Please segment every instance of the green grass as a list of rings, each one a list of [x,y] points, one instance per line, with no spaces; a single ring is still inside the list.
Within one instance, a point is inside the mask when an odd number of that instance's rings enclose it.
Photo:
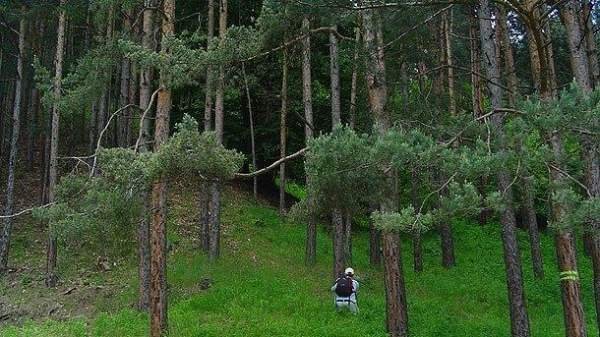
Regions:
[[[359,295],[360,316],[335,313],[329,288],[331,284],[331,242],[323,231],[319,233],[318,250],[318,264],[314,269],[303,266],[304,240],[304,227],[286,223],[279,218],[276,209],[257,204],[245,197],[229,193],[225,202],[223,221],[225,232],[222,260],[212,265],[194,247],[188,236],[178,231],[180,221],[194,204],[194,200],[184,200],[173,206],[170,216],[171,240],[178,242],[168,261],[168,276],[170,288],[169,325],[171,336],[301,336],[306,337],[315,336],[386,336],[384,328],[385,306],[381,271],[368,266],[368,236],[366,232],[357,233],[354,243],[354,267],[359,277],[366,280]],[[491,225],[483,227],[457,222],[455,229],[458,266],[451,270],[441,269],[438,238],[432,233],[425,237],[425,271],[417,275],[412,271],[410,241],[403,240],[404,268],[407,284],[411,336],[469,336],[508,337],[510,330],[499,227]],[[107,311],[90,318],[81,317],[65,321],[28,322],[21,327],[1,327],[0,336],[146,336],[148,326],[147,316],[120,304],[117,310],[110,310],[110,303],[127,303],[135,299],[135,266],[131,263],[124,286],[124,291],[101,305]],[[542,281],[534,281],[525,234],[521,233],[521,244],[532,335],[541,337],[564,336],[559,287],[551,236],[542,236],[547,278]],[[581,252],[579,256],[583,292],[590,336],[597,336],[593,306],[590,265]],[[210,277],[214,283],[209,290],[199,290],[198,283],[203,277]]]

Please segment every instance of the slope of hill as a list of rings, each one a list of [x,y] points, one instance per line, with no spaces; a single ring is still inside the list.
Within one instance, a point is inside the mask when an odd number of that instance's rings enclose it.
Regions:
[[[223,222],[225,226],[223,256],[218,263],[210,264],[196,247],[195,202],[190,192],[172,198],[169,222],[171,249],[168,262],[169,295],[169,325],[172,336],[374,336],[384,336],[385,303],[381,269],[369,267],[367,232],[355,232],[353,266],[363,283],[359,297],[360,315],[335,314],[330,290],[331,242],[325,231],[319,232],[318,265],[314,268],[304,268],[304,226],[286,223],[278,215],[276,209],[253,201],[244,193],[229,190],[224,205]],[[147,316],[133,309],[137,287],[135,256],[110,263],[110,271],[95,271],[95,257],[84,254],[65,257],[61,260],[64,283],[56,290],[46,290],[42,284],[44,232],[35,225],[18,226],[14,249],[16,271],[0,281],[0,304],[8,314],[0,328],[0,336],[147,336]],[[441,268],[438,239],[435,233],[428,234],[425,241],[425,271],[419,274],[412,272],[410,241],[403,240],[404,267],[407,283],[411,336],[487,336],[494,337],[509,336],[509,320],[499,227],[492,225],[485,226],[457,223],[455,229],[458,266],[450,271]],[[547,278],[542,281],[533,281],[526,237],[522,232],[521,241],[526,289],[533,336],[564,336],[559,288],[551,235],[542,236]],[[580,270],[590,336],[597,336],[589,262],[580,253]],[[38,261],[38,266],[22,265],[24,261]]]

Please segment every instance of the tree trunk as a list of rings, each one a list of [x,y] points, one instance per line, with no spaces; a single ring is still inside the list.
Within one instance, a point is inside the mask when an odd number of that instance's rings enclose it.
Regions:
[[[344,218],[344,241],[343,245],[344,253],[344,259],[347,266],[352,265],[352,215],[346,210]]]
[[[511,204],[513,200],[511,188],[511,180],[508,173],[501,168],[497,174],[499,188],[503,193],[507,205],[501,213],[502,237],[505,267],[506,271],[509,302],[511,322],[511,332],[513,337],[521,337],[530,336],[529,321],[526,306],[519,249],[517,243],[515,215]],[[493,40],[492,15],[489,0],[480,0],[479,17],[481,42],[483,58],[487,77],[492,81],[487,83],[491,98],[491,109],[497,109],[502,107],[502,91],[500,87],[491,83],[500,83],[501,79],[500,72],[497,62],[496,45]],[[495,136],[497,140],[500,152],[504,151],[505,138],[503,130],[503,117],[499,114],[494,114],[491,119],[492,124],[495,129]]]
[[[585,39],[585,43],[589,65],[590,77],[592,86],[596,88],[600,81],[600,66],[598,58],[597,46],[594,35],[594,25],[592,21],[592,7],[593,5],[590,0],[582,0],[582,9],[580,13],[580,19],[581,25]]]
[[[308,17],[304,16],[302,23],[302,33],[306,35],[302,40],[302,84],[305,126],[304,125],[305,135],[305,145],[307,145],[312,138],[313,132],[312,88],[311,87],[311,53],[310,36],[309,32],[310,28],[310,23]],[[305,264],[311,266],[316,263],[317,226],[315,218],[309,207],[309,214],[306,232]],[[311,206],[312,199],[310,195],[307,195],[307,203]],[[309,180],[306,185],[310,185]]]
[[[346,266],[344,247],[344,243],[345,235],[343,214],[339,208],[337,208],[332,211],[332,219],[333,233],[332,237],[333,249],[333,278],[334,280],[340,277],[343,273]]]
[[[126,106],[130,101],[129,96],[130,92],[129,92],[131,73],[131,61],[123,56],[121,63],[120,90],[120,96],[119,101],[120,107]],[[128,130],[130,129],[130,109],[127,109],[120,114],[117,119],[118,131],[118,135],[117,139],[119,148],[120,147],[126,148],[129,144]],[[129,35],[131,32],[131,23],[130,19],[133,15],[133,11],[129,9],[124,17],[123,28],[125,34]]]
[[[138,234],[139,281],[138,306],[140,310],[147,311],[150,306],[150,276],[151,272],[150,251],[150,229],[149,220],[146,214],[150,213],[152,206],[150,202],[151,194],[150,190],[143,192],[144,203],[143,216],[139,223]],[[142,46],[151,52],[155,49],[154,42],[154,12],[156,5],[155,0],[148,0],[144,3],[142,31]],[[142,112],[148,109],[153,109],[149,106],[153,90],[152,86],[153,72],[152,67],[146,66],[140,67],[139,94],[139,105]],[[142,128],[139,151],[142,152],[148,151],[149,147],[152,121],[148,114],[142,123]]]
[[[473,115],[475,117],[483,116],[483,99],[480,73],[481,75],[481,56],[478,35],[478,27],[476,15],[477,15],[476,11],[471,6],[471,14],[469,17],[470,24],[469,29],[470,53],[471,73],[470,75],[471,79],[471,92]]]
[[[379,266],[381,263],[381,233],[372,223],[370,226],[369,253],[369,261],[372,266]]]
[[[156,5],[156,0],[145,0],[143,13],[142,46],[149,51],[155,51],[154,40],[154,12]],[[152,93],[152,89],[153,71],[152,67],[146,66],[142,66],[140,70],[140,78],[139,82],[140,90],[139,96],[141,113],[147,109]],[[151,118],[147,118],[142,122],[142,129],[140,144],[140,151],[147,151],[149,148],[152,122]],[[146,114],[150,117],[151,115]]]
[[[447,72],[448,108],[451,116],[456,115],[456,103],[454,83],[454,72],[453,59],[452,42],[451,37],[453,34],[453,15],[452,8],[449,8],[443,16],[445,21],[444,38],[444,42],[445,50],[444,49]]]
[[[253,115],[252,104],[248,82],[244,63],[242,63],[242,73],[244,82],[246,98],[248,106],[250,130],[251,142],[251,147],[252,165],[253,167],[251,171],[256,170],[257,168],[256,154],[255,145],[254,117]],[[258,197],[258,183],[256,175],[253,179],[253,195],[256,201]]]
[[[350,128],[354,129],[356,125],[357,96],[358,69],[359,56],[361,39],[360,28],[356,26],[355,31],[355,45],[354,49],[353,62],[351,82],[350,103],[349,112],[349,124]]]
[[[151,319],[150,330],[152,337],[159,337],[167,334],[167,292],[166,265],[167,251],[166,246],[167,240],[166,221],[167,203],[167,186],[165,177],[160,177],[153,183],[152,194],[152,225],[150,235],[151,256],[150,261],[150,315]],[[154,149],[156,153],[167,140],[169,135],[169,122],[172,105],[172,97],[171,90],[168,86],[168,80],[169,74],[161,71],[160,78],[160,91],[158,92],[155,125]],[[162,8],[162,36],[161,51],[166,54],[170,53],[166,41],[175,35],[175,0],[164,0]]]
[[[362,10],[362,24],[366,58],[366,70],[365,75],[368,92],[370,109],[374,116],[376,132],[381,136],[385,134],[391,126],[389,113],[386,109],[387,95],[387,87],[385,71],[384,45],[382,27],[382,18],[374,17],[380,13],[373,9]],[[386,319],[388,332],[393,337],[406,337],[408,333],[407,307],[403,275],[401,267],[402,262],[401,258],[398,234],[386,231],[383,235],[383,246],[385,271],[384,275],[386,296]],[[391,196],[382,202],[381,210],[385,212],[394,211],[395,202]],[[386,179],[391,183],[393,179],[390,173],[386,173]]]
[[[281,107],[280,130],[280,158],[284,158],[286,156],[287,136],[286,128],[287,128],[288,96],[288,60],[287,49],[284,49],[283,54],[283,62],[281,98]],[[279,214],[286,214],[285,188],[286,184],[285,162],[282,162],[279,167]]]
[[[340,80],[340,74],[338,56],[338,42],[337,37],[334,32],[329,32],[329,40],[330,62],[330,75],[331,97],[332,128],[332,130],[341,124]],[[337,30],[337,26],[333,26],[332,29]]]
[[[209,204],[209,258],[212,262],[220,256],[220,214],[221,182],[212,182],[210,187],[211,193]],[[215,132],[219,143],[223,144],[224,108],[225,72],[224,65],[220,64],[218,68],[218,76],[215,97]],[[219,15],[219,45],[224,47],[227,28],[228,0],[220,0]]]
[[[590,198],[596,198],[600,197],[600,145],[592,139],[585,137],[583,141],[585,152],[586,171],[585,180],[586,186],[590,193]],[[598,328],[600,331],[600,235],[596,232],[599,227],[600,229],[600,220],[595,219],[587,226],[589,226],[588,230],[590,234],[591,242],[590,252],[594,275],[594,283],[593,281],[595,295],[596,317]]]
[[[518,82],[514,62],[513,49],[511,44],[508,26],[506,9],[502,6],[497,6],[497,14],[498,18],[497,20],[498,24],[497,29],[499,40],[504,58],[504,73],[506,80],[508,102],[509,106],[514,107],[516,102],[518,90]]]
[[[22,14],[19,23],[19,36],[17,62],[17,69],[15,89],[15,95],[12,118],[12,131],[8,164],[6,195],[6,202],[4,206],[4,215],[10,215],[13,213],[14,195],[14,185],[18,146],[21,108],[21,100],[24,75],[23,66],[25,55],[25,46],[26,24],[24,12]],[[3,229],[0,233],[0,273],[6,272],[8,266],[8,258],[11,236],[13,218],[9,217],[4,219]],[[25,11],[27,9],[23,6],[22,10]]]
[[[66,19],[65,10],[61,8],[59,14],[57,33],[56,55],[54,60],[55,70],[53,93],[54,99],[52,109],[52,115],[49,158],[48,198],[49,203],[55,202],[55,194],[57,182],[57,171],[58,167],[57,163],[59,139],[59,120],[60,116],[59,103],[61,96],[61,91],[63,64],[64,46]],[[55,271],[57,259],[57,240],[55,235],[50,228],[47,252],[46,277],[45,284],[49,287],[55,287],[57,282],[57,276]],[[66,0],[60,0],[61,7],[65,5]]]
[[[421,233],[417,231],[418,232],[413,233],[413,267],[415,272],[423,272],[423,250],[422,246]],[[418,177],[417,173],[414,168],[411,172],[411,203],[415,210],[419,210],[418,189]]]
[[[213,77],[214,71],[213,67],[209,65],[206,70],[206,86],[205,99],[204,122],[204,130],[207,131],[211,130],[212,123],[213,95]],[[207,36],[208,44],[207,48],[210,49],[213,41],[214,35],[214,0],[208,0]]]
[[[454,243],[451,225],[450,225],[448,221],[443,221],[440,225],[439,231],[440,231],[441,242],[442,258],[442,266],[448,270],[456,265],[456,261],[454,251]]]
[[[526,218],[528,229],[534,275],[536,279],[543,279],[544,277],[543,258],[541,250],[540,237],[535,208],[533,190],[533,177],[526,172],[526,176],[523,182],[523,201],[527,216]]]
[[[209,212],[211,196],[209,194],[211,186],[209,182],[202,182],[200,185],[200,196],[199,200],[200,218],[200,226],[201,230],[200,237],[201,246],[204,251],[208,252],[210,243],[210,219]],[[206,71],[205,105],[204,116],[204,131],[206,132],[212,129],[213,96],[214,74],[214,66],[208,65]],[[211,49],[214,37],[214,27],[215,23],[214,16],[214,0],[208,0],[207,27],[207,38],[208,42],[207,49]]]
[[[384,270],[384,282],[386,290],[386,325],[388,333],[392,337],[404,337],[408,336],[408,314],[406,308],[406,293],[402,269],[400,242],[398,234],[391,232],[383,232],[382,238],[383,242]]]
[[[590,75],[589,66],[589,62],[585,48],[585,38],[582,34],[578,13],[579,7],[577,0],[567,0],[560,10],[561,21],[565,27],[570,54],[570,61],[573,75],[577,83],[583,91],[587,92],[591,91]]]

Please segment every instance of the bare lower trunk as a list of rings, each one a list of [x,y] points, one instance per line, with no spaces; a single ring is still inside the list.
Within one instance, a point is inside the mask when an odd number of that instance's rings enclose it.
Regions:
[[[151,208],[149,191],[145,191],[141,194],[144,201],[143,213],[137,230],[138,248],[138,275],[139,279],[138,294],[138,301],[137,306],[139,310],[146,311],[149,309],[150,297],[149,291],[150,287],[150,228],[147,214]]]
[[[209,243],[208,256],[211,261],[215,261],[220,255],[220,210],[221,188],[219,182],[210,182],[210,192],[209,213]]]
[[[313,131],[312,95],[311,80],[311,57],[310,35],[308,32],[310,29],[310,23],[308,17],[304,16],[302,23],[302,30],[305,36],[302,40],[302,86],[305,124],[304,128],[305,132],[305,146],[312,139]],[[317,228],[315,218],[310,209],[306,231],[305,263],[310,266],[316,264]],[[307,194],[307,203],[311,206],[311,196]],[[309,185],[308,180],[306,185]]]
[[[333,233],[332,237],[333,249],[333,278],[334,280],[342,275],[346,267],[344,247],[344,240],[345,236],[344,225],[344,221],[342,213],[340,209],[334,209],[332,212],[332,219]]]
[[[540,237],[534,202],[533,187],[533,177],[529,176],[523,180],[523,197],[524,207],[526,211],[526,218],[529,236],[534,276],[538,279],[543,279],[544,277],[543,258],[541,250]]]
[[[287,134],[286,130],[287,128],[288,92],[288,59],[287,50],[284,49],[283,54],[283,73],[282,78],[281,101],[280,135],[280,158],[284,158],[286,156]],[[282,162],[279,167],[279,214],[285,214],[286,212],[285,189],[286,185],[285,162]]]
[[[384,267],[385,271],[384,276],[384,280],[386,292],[386,324],[388,333],[392,337],[404,337],[408,336],[408,315],[406,309],[406,293],[402,269],[400,242],[398,234],[391,232],[384,232],[382,236],[383,245]]]
[[[452,42],[451,38],[453,34],[453,13],[451,8],[444,14],[445,22],[444,38],[445,52],[444,50],[447,69],[447,79],[448,101],[448,107],[450,115],[454,116],[456,113],[456,102],[454,84],[454,74],[453,55]]]
[[[381,234],[379,230],[371,223],[370,230],[369,250],[369,254],[370,264],[373,266],[379,266],[381,262]]]
[[[456,263],[454,251],[454,243],[452,231],[452,227],[448,221],[443,221],[439,228],[441,239],[442,261],[442,266],[447,269],[454,267]]]
[[[593,236],[591,253],[591,257],[593,270],[593,285],[595,297],[596,322],[598,330],[600,331],[600,238],[597,234]]]
[[[210,188],[211,184],[208,182],[202,182],[200,185],[200,194],[199,201],[200,217],[199,221],[200,225],[200,247],[207,253],[209,249],[210,235],[210,212],[209,214]]]
[[[245,70],[245,65],[246,64],[242,63],[242,70],[244,81],[245,91],[248,108],[250,129],[251,145],[252,166],[253,166],[252,170],[256,170],[257,166],[255,144],[254,118],[253,113],[252,104],[248,82]],[[253,195],[256,200],[258,197],[258,183],[256,175],[253,179]]]
[[[146,49],[152,51],[155,49],[154,42],[154,9],[148,7],[156,7],[155,1],[147,1],[143,14],[143,21],[142,46]],[[152,93],[152,81],[154,76],[152,67],[146,66],[142,66],[140,72],[140,79],[139,81],[140,91],[139,95],[140,105],[142,112],[148,107]],[[152,122],[150,118],[146,118],[142,123],[142,130],[140,144],[140,151],[146,151],[149,147],[149,143],[150,139]]]
[[[582,142],[585,150],[585,158],[586,168],[585,183],[592,198],[596,198],[600,197],[600,145],[592,139],[585,137]],[[600,219],[593,219],[588,225],[588,232],[591,240],[590,251],[594,275],[594,283],[593,281],[595,295],[596,317],[598,329],[600,330],[600,235],[596,232],[600,226]]]
[[[478,38],[478,28],[475,9],[472,9],[472,15],[470,16],[469,37],[470,44],[471,84],[471,95],[473,114],[474,118],[483,115],[483,100],[481,80],[479,74],[481,74],[481,56]]]
[[[15,89],[15,96],[12,117],[12,131],[8,164],[8,172],[6,192],[6,201],[4,207],[4,215],[11,215],[13,212],[15,174],[17,157],[20,123],[22,87],[24,78],[23,66],[25,54],[25,44],[26,24],[24,15],[20,18],[19,29],[19,37],[18,48],[19,52],[17,58],[17,69]],[[6,271],[8,264],[8,255],[9,251],[12,227],[12,217],[4,218],[3,230],[0,233],[0,273]]]
[[[423,271],[423,253],[421,235],[419,231],[413,232],[413,267],[415,272],[419,272]],[[416,169],[411,169],[411,202],[414,209],[419,209],[419,205],[418,186],[419,186],[418,175]]]
[[[577,268],[576,251],[572,233],[568,228],[563,230],[557,230],[555,237],[556,250],[558,266],[561,278],[561,289],[565,328],[567,337],[583,337],[587,336],[584,314],[580,293],[580,282]],[[561,159],[564,158],[564,149],[561,137],[557,130],[550,135],[550,141],[556,165],[561,165]],[[552,203],[552,214],[554,219],[558,221],[562,220],[568,211],[562,203],[556,201]],[[567,178],[559,170],[552,168],[550,172],[551,176],[551,181],[554,186],[564,186]]]
[[[61,95],[62,71],[63,67],[64,45],[66,18],[64,9],[61,9],[59,16],[57,34],[56,56],[54,61],[55,67],[54,86],[53,91],[54,101],[52,109],[51,136],[50,135],[48,190],[48,202],[51,203],[55,201],[55,197],[57,181],[59,133],[59,121],[60,115],[59,106],[59,102]],[[57,242],[55,234],[50,229],[47,251],[46,276],[46,285],[49,287],[55,287],[57,282],[57,277],[55,269],[57,262]],[[66,0],[60,0],[62,6]]]
[[[344,218],[344,258],[347,266],[352,265],[352,215],[348,212],[346,212]]]

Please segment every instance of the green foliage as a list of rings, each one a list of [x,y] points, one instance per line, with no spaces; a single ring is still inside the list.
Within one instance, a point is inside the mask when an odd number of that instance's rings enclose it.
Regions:
[[[456,182],[451,182],[448,186],[448,194],[440,196],[440,207],[436,213],[437,221],[448,221],[449,218],[458,219],[468,219],[473,218],[480,213],[482,198],[473,184],[469,182],[465,182],[461,184]]]
[[[371,218],[375,226],[382,231],[395,232],[393,231],[415,234],[422,234],[429,230],[432,226],[434,219],[433,215],[430,213],[417,213],[412,205],[404,208],[398,212],[384,212],[376,211],[371,214]]]
[[[230,180],[241,169],[245,156],[235,150],[227,149],[217,141],[216,136],[213,132],[199,133],[197,123],[190,115],[185,115],[181,123],[177,124],[175,133],[160,149],[152,159],[152,163],[155,168],[154,175],[182,177],[186,179],[199,178],[205,180]]]
[[[359,135],[349,127],[338,127],[331,133],[314,139],[309,143],[310,149],[307,153],[305,165],[309,183],[308,192],[315,200],[315,204],[327,211],[336,207],[345,210],[355,210],[363,203],[368,201],[374,187],[377,183],[375,166],[371,160],[370,139],[364,135]]]

